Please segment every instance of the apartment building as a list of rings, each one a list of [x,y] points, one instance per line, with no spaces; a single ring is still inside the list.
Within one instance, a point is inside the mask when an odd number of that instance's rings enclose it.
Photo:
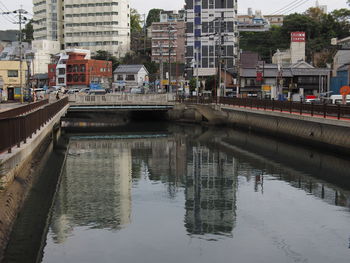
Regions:
[[[93,55],[97,50],[104,50],[109,52],[118,57],[122,56],[130,50],[130,8],[128,0],[33,0],[34,23],[34,40],[55,40],[60,42],[62,50],[66,48],[70,48],[89,49]]]
[[[220,56],[222,65],[228,69],[235,69],[237,54],[238,35],[237,18],[237,0],[186,0],[186,36],[187,40],[186,51],[186,63],[187,67],[193,67],[198,60],[198,76],[205,76],[216,75],[219,63]]]
[[[160,22],[152,23],[151,29],[152,43],[152,60],[158,63],[162,61],[165,62],[169,62],[169,51],[170,53],[170,59],[173,64],[174,62],[181,63],[185,63],[185,21],[184,23],[185,15],[184,10],[178,11],[165,11],[161,12],[160,17]]]

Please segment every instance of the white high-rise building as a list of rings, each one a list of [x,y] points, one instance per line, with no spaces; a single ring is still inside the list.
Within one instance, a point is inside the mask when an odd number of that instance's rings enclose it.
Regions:
[[[186,0],[186,38],[187,42],[186,49],[186,63],[188,67],[193,66],[197,56],[199,61],[198,66],[198,76],[204,76],[215,75],[217,72],[219,61],[218,61],[221,56],[222,67],[231,70],[235,70],[238,51],[238,38],[237,15],[237,0]]]
[[[130,8],[128,0],[33,0],[34,8],[33,7],[34,15],[34,40],[40,40],[44,39],[60,41],[61,49],[72,48],[89,49],[93,55],[96,51],[101,50],[108,51],[116,56],[123,56],[130,48]]]

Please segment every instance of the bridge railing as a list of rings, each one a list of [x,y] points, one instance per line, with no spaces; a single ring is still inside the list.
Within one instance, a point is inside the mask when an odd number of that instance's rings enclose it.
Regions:
[[[69,95],[69,102],[73,104],[88,105],[120,105],[141,104],[158,104],[156,105],[168,104],[174,102],[176,98],[174,94],[141,94],[119,93],[117,94],[94,95],[80,94],[73,94]]]
[[[18,148],[22,142],[26,144],[27,138],[32,138],[32,135],[36,133],[40,129],[61,110],[68,104],[68,97],[66,97],[53,103],[47,105],[34,111],[24,115],[13,117],[8,118],[0,119],[0,153],[1,153],[7,150],[10,154],[13,147],[17,145]]]
[[[18,116],[32,111],[45,105],[49,103],[49,101],[48,99],[44,99],[33,103],[31,103],[24,105],[11,109],[5,111],[0,113],[0,119],[8,118]]]
[[[339,119],[344,118],[350,118],[350,106],[343,105],[325,104],[320,104],[300,102],[287,101],[265,100],[261,99],[241,98],[211,97],[207,98],[201,97],[192,97],[192,98],[178,101],[186,103],[194,103],[207,104],[218,103],[216,104],[235,106],[246,108],[262,110],[269,111],[277,111],[286,113],[303,115],[307,115],[316,116],[314,115],[322,116],[325,118],[330,117]]]

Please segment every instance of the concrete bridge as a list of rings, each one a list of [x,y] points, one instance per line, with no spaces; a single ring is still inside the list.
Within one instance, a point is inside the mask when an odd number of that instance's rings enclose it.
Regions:
[[[147,94],[113,93],[113,94],[99,95],[73,94],[69,95],[69,102],[70,106],[69,111],[102,111],[125,110],[137,111],[158,110],[168,110],[173,108],[175,104],[176,96],[175,94]]]

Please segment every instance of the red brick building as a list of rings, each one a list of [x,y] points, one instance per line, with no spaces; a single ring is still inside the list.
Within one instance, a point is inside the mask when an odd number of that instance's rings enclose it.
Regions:
[[[64,58],[62,54],[57,64],[49,64],[48,68],[49,86],[64,86],[70,88],[77,88],[88,87],[92,83],[99,83],[103,86],[109,85],[109,83],[112,79],[112,62],[110,61],[95,60],[91,59],[86,59],[86,53],[72,52],[67,52]]]

